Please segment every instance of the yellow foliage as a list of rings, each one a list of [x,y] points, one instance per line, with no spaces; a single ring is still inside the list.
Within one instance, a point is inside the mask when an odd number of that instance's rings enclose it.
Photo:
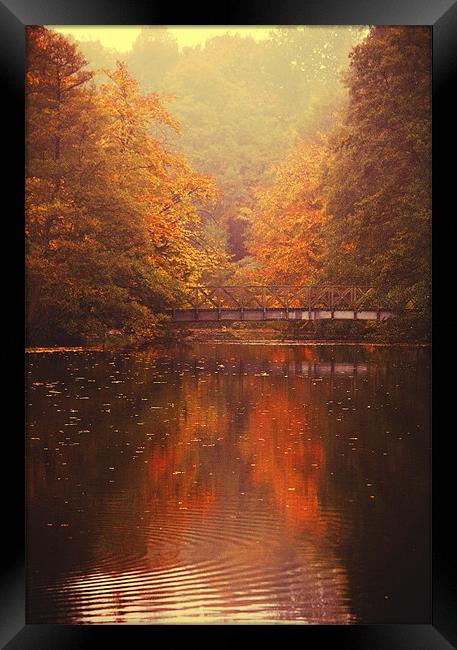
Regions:
[[[280,284],[302,284],[310,280],[317,266],[322,246],[321,241],[322,226],[325,220],[323,206],[320,199],[320,167],[324,153],[324,148],[321,144],[309,143],[301,143],[276,170],[274,183],[270,188],[258,190],[258,201],[255,211],[249,216],[250,224],[248,249],[260,261],[259,280],[266,282]]]

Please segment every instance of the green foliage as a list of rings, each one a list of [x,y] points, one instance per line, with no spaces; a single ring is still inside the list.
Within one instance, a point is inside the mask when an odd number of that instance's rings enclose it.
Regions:
[[[430,289],[431,165],[431,30],[425,27],[387,28],[376,27],[351,53],[351,67],[346,81],[351,95],[345,121],[333,137],[324,175],[327,212],[331,216],[323,233],[327,248],[323,261],[324,277],[332,281],[365,283],[388,289],[386,297],[394,307],[413,299],[416,309],[426,312],[429,303]]]

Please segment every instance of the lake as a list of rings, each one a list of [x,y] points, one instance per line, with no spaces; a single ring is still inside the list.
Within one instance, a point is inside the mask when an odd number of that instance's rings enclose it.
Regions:
[[[201,344],[132,352],[59,351],[27,354],[27,492],[28,498],[27,623],[297,623],[328,624],[430,622],[430,353],[428,348],[343,345]]]

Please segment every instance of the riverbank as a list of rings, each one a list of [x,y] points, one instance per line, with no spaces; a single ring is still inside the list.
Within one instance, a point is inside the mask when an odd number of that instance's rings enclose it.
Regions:
[[[170,340],[184,340],[198,342],[214,342],[239,343],[248,342],[304,344],[362,344],[366,343],[383,345],[402,344],[430,345],[430,341],[426,336],[422,336],[416,332],[404,327],[389,327],[390,323],[376,323],[354,322],[350,323],[331,321],[322,321],[314,323],[304,323],[272,322],[267,324],[254,322],[236,322],[228,324],[205,322],[198,323],[174,324],[169,327]]]
[[[84,351],[89,350],[97,351],[136,350],[154,345],[168,347],[182,343],[217,343],[276,345],[282,344],[293,345],[371,345],[380,346],[403,345],[427,346],[431,344],[429,338],[403,323],[382,323],[319,321],[314,323],[274,322],[235,322],[227,323],[202,322],[196,323],[165,323],[155,338],[142,338],[125,335],[121,332],[103,337],[90,336],[79,341],[55,341],[27,346],[26,352]]]
[[[181,342],[190,345],[194,343],[200,344],[244,346],[285,346],[308,347],[358,347],[381,348],[424,348],[431,347],[431,343],[418,341],[376,342],[365,340],[323,340],[309,339],[305,340],[289,339],[264,339],[258,338],[234,339],[230,340],[217,338],[195,339],[187,338]],[[78,353],[97,352],[136,351],[130,347],[120,346],[115,347],[90,345],[92,346],[85,346],[25,347],[25,354],[31,354],[44,353],[48,354],[57,353]],[[154,347],[166,349],[173,348],[180,343],[176,340],[167,342],[150,341],[135,349],[139,350]]]

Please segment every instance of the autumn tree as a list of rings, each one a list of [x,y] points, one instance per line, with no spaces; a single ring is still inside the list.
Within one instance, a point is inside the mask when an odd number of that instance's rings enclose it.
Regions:
[[[201,231],[200,210],[210,206],[217,196],[215,186],[209,179],[194,172],[184,157],[170,154],[159,139],[151,136],[152,124],[179,131],[179,125],[165,109],[157,93],[143,95],[123,64],[105,73],[106,83],[97,88],[89,83],[93,73],[84,70],[86,61],[65,38],[39,26],[28,31],[27,164],[27,220],[28,332],[30,340],[71,337],[77,338],[86,331],[104,331],[110,328],[129,330],[138,335],[149,336],[157,331],[158,313],[178,299],[185,283],[196,279],[207,269],[220,264],[224,253]]]
[[[343,124],[333,137],[325,172],[325,190],[328,221],[325,230],[326,252],[323,259],[325,278],[343,283],[350,281],[390,288],[390,299],[395,303],[414,299],[416,306],[427,307],[430,288],[431,161],[431,30],[426,27],[374,27],[363,42],[356,46],[351,54],[351,63],[346,82],[349,90],[349,105]]]
[[[287,158],[276,168],[273,184],[258,192],[258,201],[254,210],[248,217],[250,223],[248,241],[249,250],[259,264],[252,275],[263,282],[274,284],[301,284],[310,283],[316,277],[322,252],[322,230],[325,218],[323,208],[320,184],[321,180],[320,172],[325,149],[321,143],[303,142],[291,152]]]

